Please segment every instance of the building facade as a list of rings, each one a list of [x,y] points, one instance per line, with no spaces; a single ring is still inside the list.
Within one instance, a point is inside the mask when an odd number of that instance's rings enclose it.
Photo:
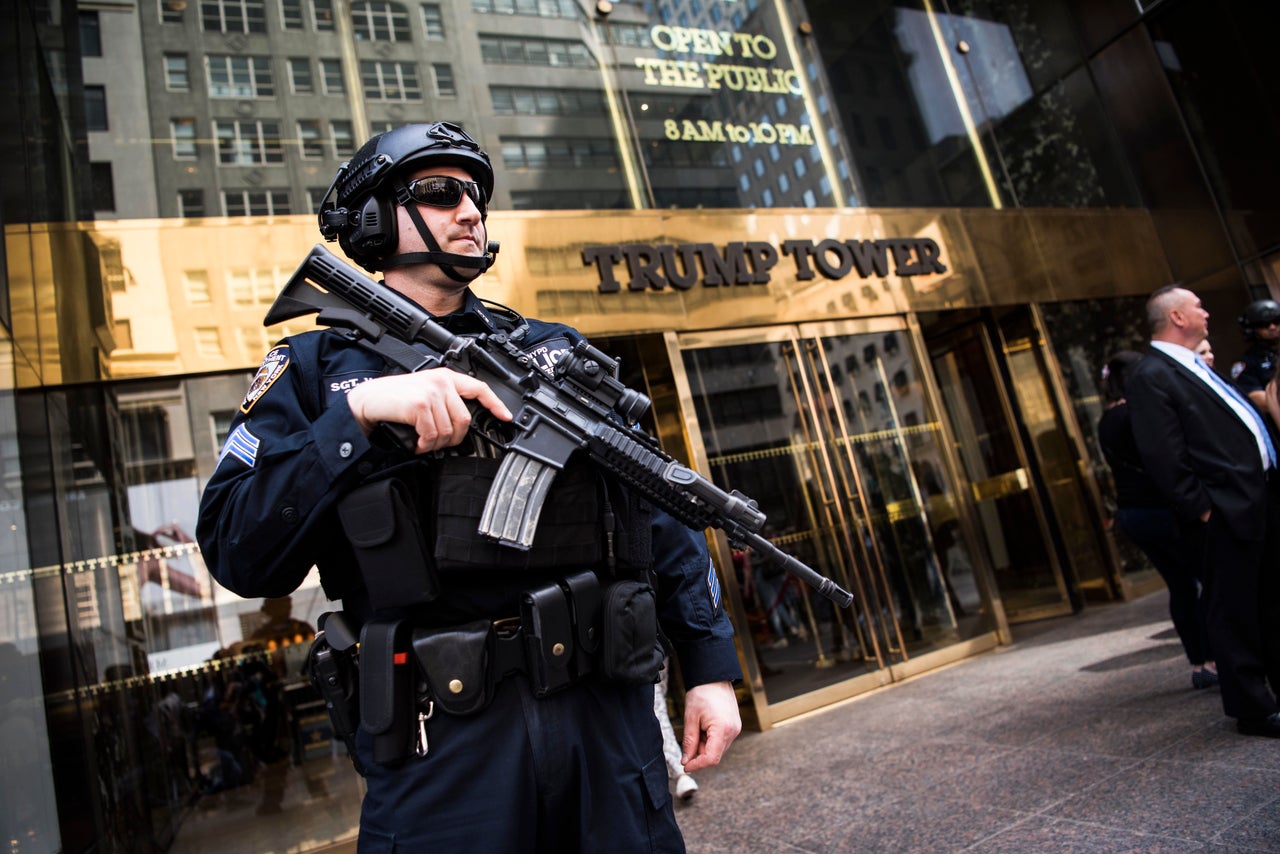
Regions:
[[[11,112],[0,133],[1,158],[0,415],[0,676],[6,725],[3,840],[14,851],[318,850],[354,840],[361,789],[301,669],[316,617],[331,608],[313,577],[288,600],[239,600],[210,579],[192,537],[197,503],[255,367],[273,342],[310,321],[263,327],[265,311],[318,238],[314,213],[335,171],[369,135],[410,121],[458,121],[492,156],[499,179],[487,228],[502,250],[476,290],[527,315],[573,324],[621,361],[623,382],[654,400],[644,423],[671,455],[761,504],[765,537],[856,594],[842,610],[710,531],[708,535],[747,674],[739,694],[747,724],[759,728],[1010,641],[1021,623],[1135,595],[1160,584],[1138,553],[1112,530],[1110,478],[1096,444],[1099,368],[1111,353],[1143,344],[1143,300],[1156,287],[1179,280],[1204,297],[1220,365],[1245,349],[1234,319],[1251,299],[1280,296],[1280,196],[1270,160],[1280,133],[1280,81],[1264,50],[1264,13],[1250,3],[1197,0],[1053,0],[22,0],[6,7],[0,37]]]

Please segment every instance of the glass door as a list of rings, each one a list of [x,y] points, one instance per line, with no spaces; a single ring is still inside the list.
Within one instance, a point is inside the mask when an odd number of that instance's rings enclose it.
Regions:
[[[969,482],[983,546],[1010,623],[1072,612],[1072,605],[1041,494],[1036,487],[1032,456],[1028,453],[1004,382],[990,332],[980,316],[935,318],[926,328],[930,358],[964,472]]]
[[[925,389],[907,328],[901,317],[804,326],[673,335],[668,340],[685,370],[677,379],[697,467],[724,489],[736,489],[756,499],[767,516],[765,537],[855,594],[851,608],[837,608],[798,581],[741,552],[733,553],[734,581],[747,627],[744,645],[770,706],[819,691],[856,678],[892,667],[922,653],[992,629],[994,621],[961,526],[938,421]],[[882,673],[868,682],[871,687],[894,677]]]
[[[1114,552],[1105,540],[1100,522],[1102,511],[1096,491],[1091,489],[1080,461],[1087,459],[1077,423],[1063,412],[1071,412],[1067,404],[1059,405],[1058,401],[1067,399],[1065,391],[1059,390],[1053,380],[1058,374],[1051,351],[1046,347],[1034,307],[1019,306],[998,314],[998,324],[1003,350],[1020,419],[1047,496],[1047,502],[1063,542],[1071,545],[1064,553],[1069,585],[1084,599],[1106,601],[1117,598],[1120,592],[1119,573]]]

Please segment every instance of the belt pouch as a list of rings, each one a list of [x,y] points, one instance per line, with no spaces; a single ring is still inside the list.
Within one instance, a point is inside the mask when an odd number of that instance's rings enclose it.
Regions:
[[[343,498],[338,507],[340,519],[347,537],[354,549],[371,604],[376,609],[408,607],[429,602],[438,596],[439,587],[416,507],[405,484],[396,478],[386,478],[362,485]]]
[[[459,626],[443,629],[414,629],[412,643],[415,656],[424,674],[434,703],[442,711],[452,715],[469,715],[483,710],[491,700],[489,669],[489,646],[492,624],[487,620],[479,620]]]
[[[592,672],[595,658],[600,646],[600,616],[601,594],[599,579],[593,572],[581,572],[568,577],[560,583],[565,590],[572,609],[572,618],[577,646],[573,664],[575,675],[580,678]]]
[[[411,752],[413,729],[411,718],[414,708],[412,673],[408,660],[409,623],[402,619],[369,621],[362,630],[360,646],[360,726],[373,738],[373,759],[380,764],[394,764],[406,758]]]
[[[653,684],[659,680],[665,653],[658,637],[656,597],[653,587],[645,582],[629,581],[615,581],[605,589],[601,606],[601,653],[599,659],[599,674],[609,680],[629,684]]]
[[[571,684],[573,677],[570,666],[574,656],[573,628],[568,601],[562,588],[556,583],[523,593],[521,620],[526,643],[526,659],[529,679],[535,695],[540,698]]]

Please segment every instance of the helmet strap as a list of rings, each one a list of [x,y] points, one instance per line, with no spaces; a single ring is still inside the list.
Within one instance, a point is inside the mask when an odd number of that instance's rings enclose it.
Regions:
[[[380,265],[383,270],[423,263],[435,263],[449,278],[461,283],[469,283],[491,267],[495,260],[492,252],[488,251],[486,239],[486,253],[481,256],[475,256],[443,252],[415,206],[398,199],[407,212],[422,240],[430,252],[402,253],[383,260]],[[459,267],[463,268],[466,272],[458,271]]]

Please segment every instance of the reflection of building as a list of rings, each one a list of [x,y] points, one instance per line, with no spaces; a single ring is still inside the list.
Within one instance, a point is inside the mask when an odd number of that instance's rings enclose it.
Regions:
[[[226,695],[260,607],[210,583],[188,538],[196,501],[262,351],[289,329],[261,327],[262,312],[316,238],[313,209],[336,167],[369,132],[421,117],[458,119],[490,150],[501,176],[489,226],[503,248],[482,293],[527,313],[574,324],[623,354],[625,375],[654,398],[654,428],[672,454],[760,500],[778,543],[856,590],[856,609],[839,614],[795,585],[776,587],[803,628],[777,638],[732,572],[729,550],[714,546],[747,661],[746,719],[758,728],[1015,638],[1019,622],[1149,590],[1151,575],[1106,528],[1107,479],[1093,440],[1097,368],[1113,348],[1140,341],[1143,295],[1174,278],[1200,290],[1216,319],[1234,317],[1248,297],[1280,292],[1273,91],[1266,89],[1267,23],[1245,4],[1165,0],[1140,13],[1133,4],[1003,3],[981,13],[828,0],[619,0],[605,21],[586,0],[160,0],[142,3],[21,0],[6,7],[0,33],[15,118],[0,131],[5,276],[0,280],[0,555],[0,633],[14,640],[38,759],[20,794],[40,793],[25,830],[57,850],[181,848],[207,836],[233,848],[262,848],[261,827],[203,788],[200,810],[187,810],[181,775],[157,764],[157,711]],[[323,737],[296,772],[255,777],[283,848],[351,837],[359,795],[319,802],[318,777],[355,782]],[[294,596],[297,616],[310,621],[329,605],[312,579]],[[696,268],[651,275],[674,247],[700,247]],[[204,772],[217,743],[207,731],[194,734]],[[1234,340],[1215,326],[1215,346],[1228,362]],[[283,666],[297,680],[296,643]],[[937,263],[912,268],[922,246]],[[783,140],[783,126],[813,131]]]

